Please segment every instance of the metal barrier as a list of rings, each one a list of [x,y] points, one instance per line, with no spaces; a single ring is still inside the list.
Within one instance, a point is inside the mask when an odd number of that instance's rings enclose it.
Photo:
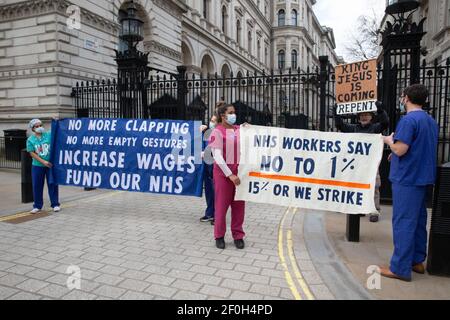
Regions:
[[[20,151],[26,143],[26,137],[0,137],[0,168],[15,169],[21,169],[21,155]]]

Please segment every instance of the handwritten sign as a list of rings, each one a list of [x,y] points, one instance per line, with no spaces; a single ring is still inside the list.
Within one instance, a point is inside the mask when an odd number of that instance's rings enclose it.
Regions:
[[[377,97],[377,63],[375,59],[337,66],[335,70],[336,82],[337,114],[349,114],[365,112],[375,112],[377,109],[376,105]]]
[[[241,127],[240,162],[238,175],[241,180],[241,184],[236,190],[236,199],[254,202],[354,214],[375,212],[374,194],[377,170],[382,157],[383,143],[381,135],[309,131],[256,126]]]

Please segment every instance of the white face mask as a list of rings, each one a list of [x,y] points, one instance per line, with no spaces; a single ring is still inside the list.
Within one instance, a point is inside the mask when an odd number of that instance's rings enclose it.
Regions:
[[[227,123],[231,125],[234,125],[236,122],[236,114],[228,114],[226,118]]]
[[[212,130],[213,129],[216,127],[216,123],[211,121],[209,124],[209,126]]]
[[[39,127],[35,129],[35,132],[41,134],[45,132],[45,128],[43,127]]]

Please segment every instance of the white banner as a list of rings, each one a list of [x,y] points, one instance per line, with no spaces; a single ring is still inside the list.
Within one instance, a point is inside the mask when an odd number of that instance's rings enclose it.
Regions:
[[[297,130],[257,126],[242,126],[240,134],[240,162],[238,175],[241,180],[241,184],[236,190],[236,199],[254,202],[337,212],[352,214],[376,212],[374,197],[377,170],[382,157],[383,143],[382,136],[375,134],[345,133],[311,131],[307,130]]]

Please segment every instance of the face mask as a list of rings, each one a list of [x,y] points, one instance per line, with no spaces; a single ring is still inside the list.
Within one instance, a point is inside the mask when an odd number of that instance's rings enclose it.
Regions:
[[[45,128],[43,127],[38,127],[40,128],[36,128],[35,131],[36,133],[40,133],[41,134],[45,132]]]
[[[400,99],[400,102],[399,109],[401,113],[405,113],[406,111],[406,106],[403,99],[404,98]]]
[[[226,122],[227,120],[228,124],[233,125],[236,123],[236,114],[228,114],[227,117]]]
[[[213,129],[216,127],[216,123],[214,122],[210,122],[209,125],[210,128]]]

